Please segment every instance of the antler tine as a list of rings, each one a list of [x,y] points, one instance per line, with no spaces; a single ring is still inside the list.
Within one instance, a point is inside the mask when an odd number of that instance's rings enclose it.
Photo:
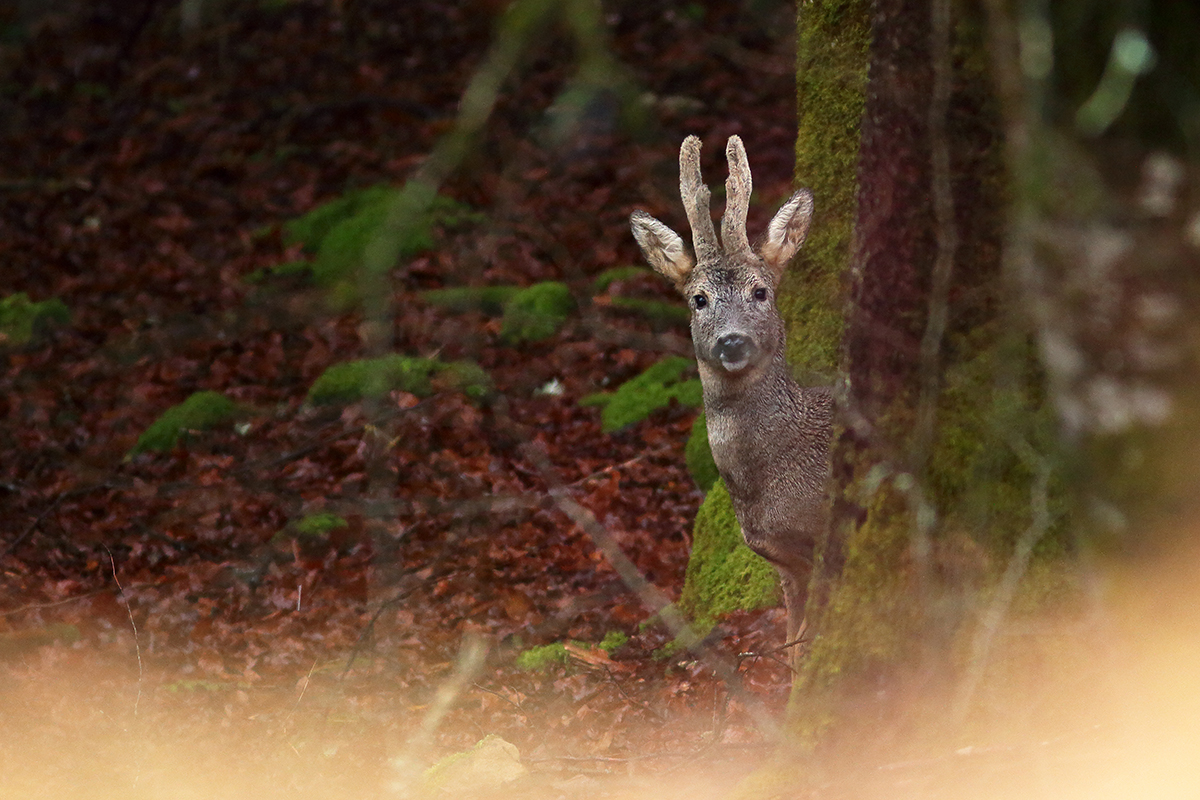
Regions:
[[[727,253],[741,252],[750,250],[746,225],[749,201],[752,191],[752,178],[743,144],[739,136],[734,135],[729,138],[726,150],[729,173],[726,183],[726,207],[722,218],[721,237]]]
[[[692,134],[683,141],[680,152],[680,190],[682,199],[692,232],[693,242],[697,262],[702,263],[716,259],[720,254],[720,248],[717,241],[710,210],[710,191],[703,182],[700,169],[701,140]]]

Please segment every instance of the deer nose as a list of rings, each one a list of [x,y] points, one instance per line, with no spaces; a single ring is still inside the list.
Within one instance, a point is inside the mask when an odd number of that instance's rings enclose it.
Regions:
[[[753,342],[747,337],[736,333],[723,335],[718,339],[713,352],[726,369],[732,371],[740,370],[746,366],[754,349]]]

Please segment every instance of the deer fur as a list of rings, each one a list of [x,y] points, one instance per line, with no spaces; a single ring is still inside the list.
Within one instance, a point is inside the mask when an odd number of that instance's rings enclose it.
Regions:
[[[692,251],[672,229],[640,209],[631,214],[631,228],[645,258],[655,270],[673,282],[691,309],[691,330],[701,378],[709,441],[716,466],[729,492],[746,544],[778,569],[787,610],[787,641],[794,645],[804,632],[807,587],[816,551],[828,528],[826,485],[828,480],[832,401],[829,388],[803,388],[796,383],[785,360],[785,327],[775,303],[775,293],[789,262],[806,238],[813,210],[812,192],[799,189],[775,214],[756,253],[749,243],[745,222],[753,183],[742,140],[736,135],[729,138],[726,151],[729,170],[726,207],[721,223],[721,242],[717,241],[710,210],[710,193],[700,177],[700,139],[687,136],[680,150],[680,192],[692,232]]]

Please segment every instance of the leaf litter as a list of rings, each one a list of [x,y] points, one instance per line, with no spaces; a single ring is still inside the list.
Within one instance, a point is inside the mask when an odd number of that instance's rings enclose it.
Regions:
[[[714,55],[708,44],[728,36],[790,62],[789,43],[732,2],[608,8],[612,50],[653,98],[694,95],[697,102],[662,104],[650,132],[583,126],[570,147],[537,144],[533,133],[574,66],[567,37],[553,29],[503,96],[470,160],[443,190],[487,222],[433,228],[432,248],[405,260],[389,277],[385,322],[329,306],[320,286],[243,277],[299,258],[282,225],[351,189],[402,182],[443,134],[473,69],[491,43],[500,3],[311,1],[230,6],[220,22],[183,34],[177,18],[151,3],[145,20],[105,2],[40,20],[0,54],[10,79],[0,161],[0,253],[8,291],[64,302],[71,317],[25,345],[0,351],[0,663],[7,674],[8,761],[23,754],[74,753],[70,765],[13,771],[7,785],[119,793],[133,785],[203,778],[215,790],[335,796],[386,791],[400,755],[425,765],[494,733],[516,745],[534,773],[559,779],[617,774],[650,778],[701,760],[726,783],[745,769],[745,744],[764,741],[752,714],[701,661],[655,656],[671,639],[579,528],[554,505],[543,474],[521,447],[536,444],[570,497],[592,512],[648,581],[674,599],[682,584],[692,519],[701,499],[683,463],[695,409],[674,402],[612,435],[581,398],[614,389],[667,357],[689,354],[685,328],[590,302],[596,276],[640,262],[625,220],[635,206],[675,219],[674,150],[686,132],[719,139],[736,130],[753,142],[768,196],[789,190],[795,95],[789,73],[751,73]],[[393,352],[444,363],[472,361],[490,376],[496,397],[483,401],[436,382],[427,396],[396,390],[341,406],[309,406],[305,393],[331,365]],[[547,339],[515,343],[488,313],[431,304],[422,293],[457,286],[529,285],[562,281],[581,303]],[[712,638],[713,652],[739,661],[740,686],[779,714],[786,699],[787,672],[768,655],[783,626],[772,609],[729,619]],[[168,409],[201,392],[219,393],[254,414],[123,461],[142,433]],[[424,734],[468,640],[483,641],[487,655]],[[517,668],[522,651],[561,642],[568,658],[540,672]],[[315,514],[345,521],[314,537],[278,535]],[[638,279],[635,292],[646,301],[676,303],[669,287]],[[599,646],[614,633],[629,639],[611,652]]]

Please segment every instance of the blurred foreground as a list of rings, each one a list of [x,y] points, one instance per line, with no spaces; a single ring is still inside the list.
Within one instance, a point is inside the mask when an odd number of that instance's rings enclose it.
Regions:
[[[1200,660],[1200,548],[1191,542],[1136,565],[1100,571],[1095,601],[1058,619],[1013,619],[997,641],[995,668],[986,673],[975,695],[981,714],[966,717],[950,735],[952,690],[936,684],[913,690],[888,719],[862,718],[846,724],[838,741],[806,754],[762,743],[743,746],[727,741],[671,761],[631,758],[560,761],[529,759],[516,776],[482,770],[457,783],[454,796],[715,798],[733,796],[764,797],[1190,798],[1200,795],[1200,690],[1195,673]],[[0,793],[7,797],[400,797],[420,781],[417,774],[440,756],[388,735],[381,719],[357,715],[352,702],[340,709],[324,707],[306,676],[294,688],[224,693],[224,713],[196,714],[197,687],[142,693],[156,682],[139,676],[136,658],[102,660],[75,647],[45,647],[7,662],[1,703],[6,732],[0,751]],[[398,699],[393,713],[427,715],[429,707],[408,707]],[[481,695],[469,688],[454,701],[469,708]],[[268,717],[284,721],[267,735],[262,721]],[[701,724],[713,710],[696,708],[693,712]]]

